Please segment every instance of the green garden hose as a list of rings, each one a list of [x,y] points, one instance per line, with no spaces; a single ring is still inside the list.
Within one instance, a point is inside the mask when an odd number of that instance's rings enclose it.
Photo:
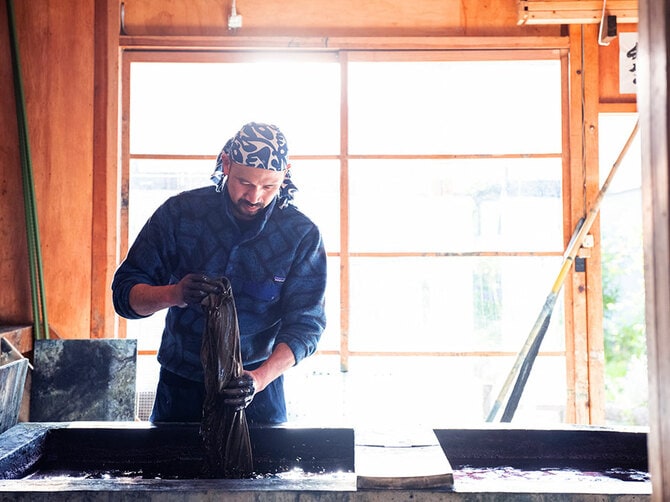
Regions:
[[[13,74],[21,163],[26,227],[31,287],[33,320],[33,339],[49,339],[49,332],[45,293],[40,239],[30,150],[26,114],[25,98],[20,65],[18,43],[16,35],[14,10],[12,0],[6,0]]]

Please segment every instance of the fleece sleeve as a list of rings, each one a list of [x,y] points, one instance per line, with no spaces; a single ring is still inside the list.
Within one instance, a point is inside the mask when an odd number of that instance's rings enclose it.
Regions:
[[[286,343],[291,349],[295,357],[296,364],[314,352],[326,324],[325,309],[325,294],[327,271],[327,261],[325,249],[318,228],[314,227],[302,240],[289,275],[284,286],[282,305],[282,317],[281,328],[274,343]]]
[[[127,256],[115,272],[112,284],[112,297],[115,310],[120,316],[130,319],[136,319],[144,317],[136,313],[130,305],[129,298],[130,291],[136,284],[165,285],[170,283],[176,250],[169,200],[160,207],[156,211],[143,227],[128,252]]]

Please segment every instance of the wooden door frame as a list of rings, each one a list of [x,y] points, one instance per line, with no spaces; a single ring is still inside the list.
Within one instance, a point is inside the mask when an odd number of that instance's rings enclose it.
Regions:
[[[668,25],[670,10],[667,1],[641,0],[640,5],[638,71],[638,106],[640,113],[642,164],[642,181],[647,340],[649,387],[649,463],[652,482],[652,500],[661,502],[670,498],[670,409],[670,387],[663,384],[670,380],[670,207],[669,189],[670,163],[668,145],[669,133],[668,94],[669,86],[667,70],[670,36]]]

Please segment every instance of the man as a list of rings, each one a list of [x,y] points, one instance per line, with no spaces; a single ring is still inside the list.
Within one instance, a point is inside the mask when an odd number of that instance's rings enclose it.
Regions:
[[[244,374],[227,388],[228,404],[239,408],[247,406],[246,415],[250,423],[272,424],[287,421],[282,376],[286,370],[314,352],[325,326],[324,299],[326,280],[326,256],[320,232],[314,223],[291,204],[295,187],[290,178],[286,138],[276,126],[251,122],[227,142],[217,159],[216,170],[212,178],[216,185],[184,192],[167,200],[148,220],[116,272],[112,285],[114,306],[118,314],[129,319],[145,317],[168,307],[158,358],[161,369],[151,421],[201,421],[204,395],[204,371],[199,357],[205,317],[199,301],[216,290],[214,279],[225,276],[231,281],[238,316]]]

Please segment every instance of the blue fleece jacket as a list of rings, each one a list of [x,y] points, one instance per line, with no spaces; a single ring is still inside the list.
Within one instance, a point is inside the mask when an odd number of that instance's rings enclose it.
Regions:
[[[291,348],[297,362],[314,352],[325,326],[324,300],[326,281],[326,255],[320,232],[312,221],[291,204],[281,210],[273,200],[263,215],[245,230],[241,230],[231,212],[231,202],[226,190],[219,192],[212,186],[184,192],[169,199],[161,205],[145,224],[116,273],[112,285],[114,307],[118,314],[129,319],[142,318],[129,305],[129,292],[135,284],[161,285],[174,284],[189,273],[202,273],[214,278],[224,276],[231,281],[238,316],[243,361],[246,366],[266,360],[277,343],[284,342]],[[196,304],[184,308],[172,307],[168,311],[158,356],[159,363],[168,370],[190,380],[203,381],[204,377],[200,357],[200,349],[205,317],[201,306]]]

